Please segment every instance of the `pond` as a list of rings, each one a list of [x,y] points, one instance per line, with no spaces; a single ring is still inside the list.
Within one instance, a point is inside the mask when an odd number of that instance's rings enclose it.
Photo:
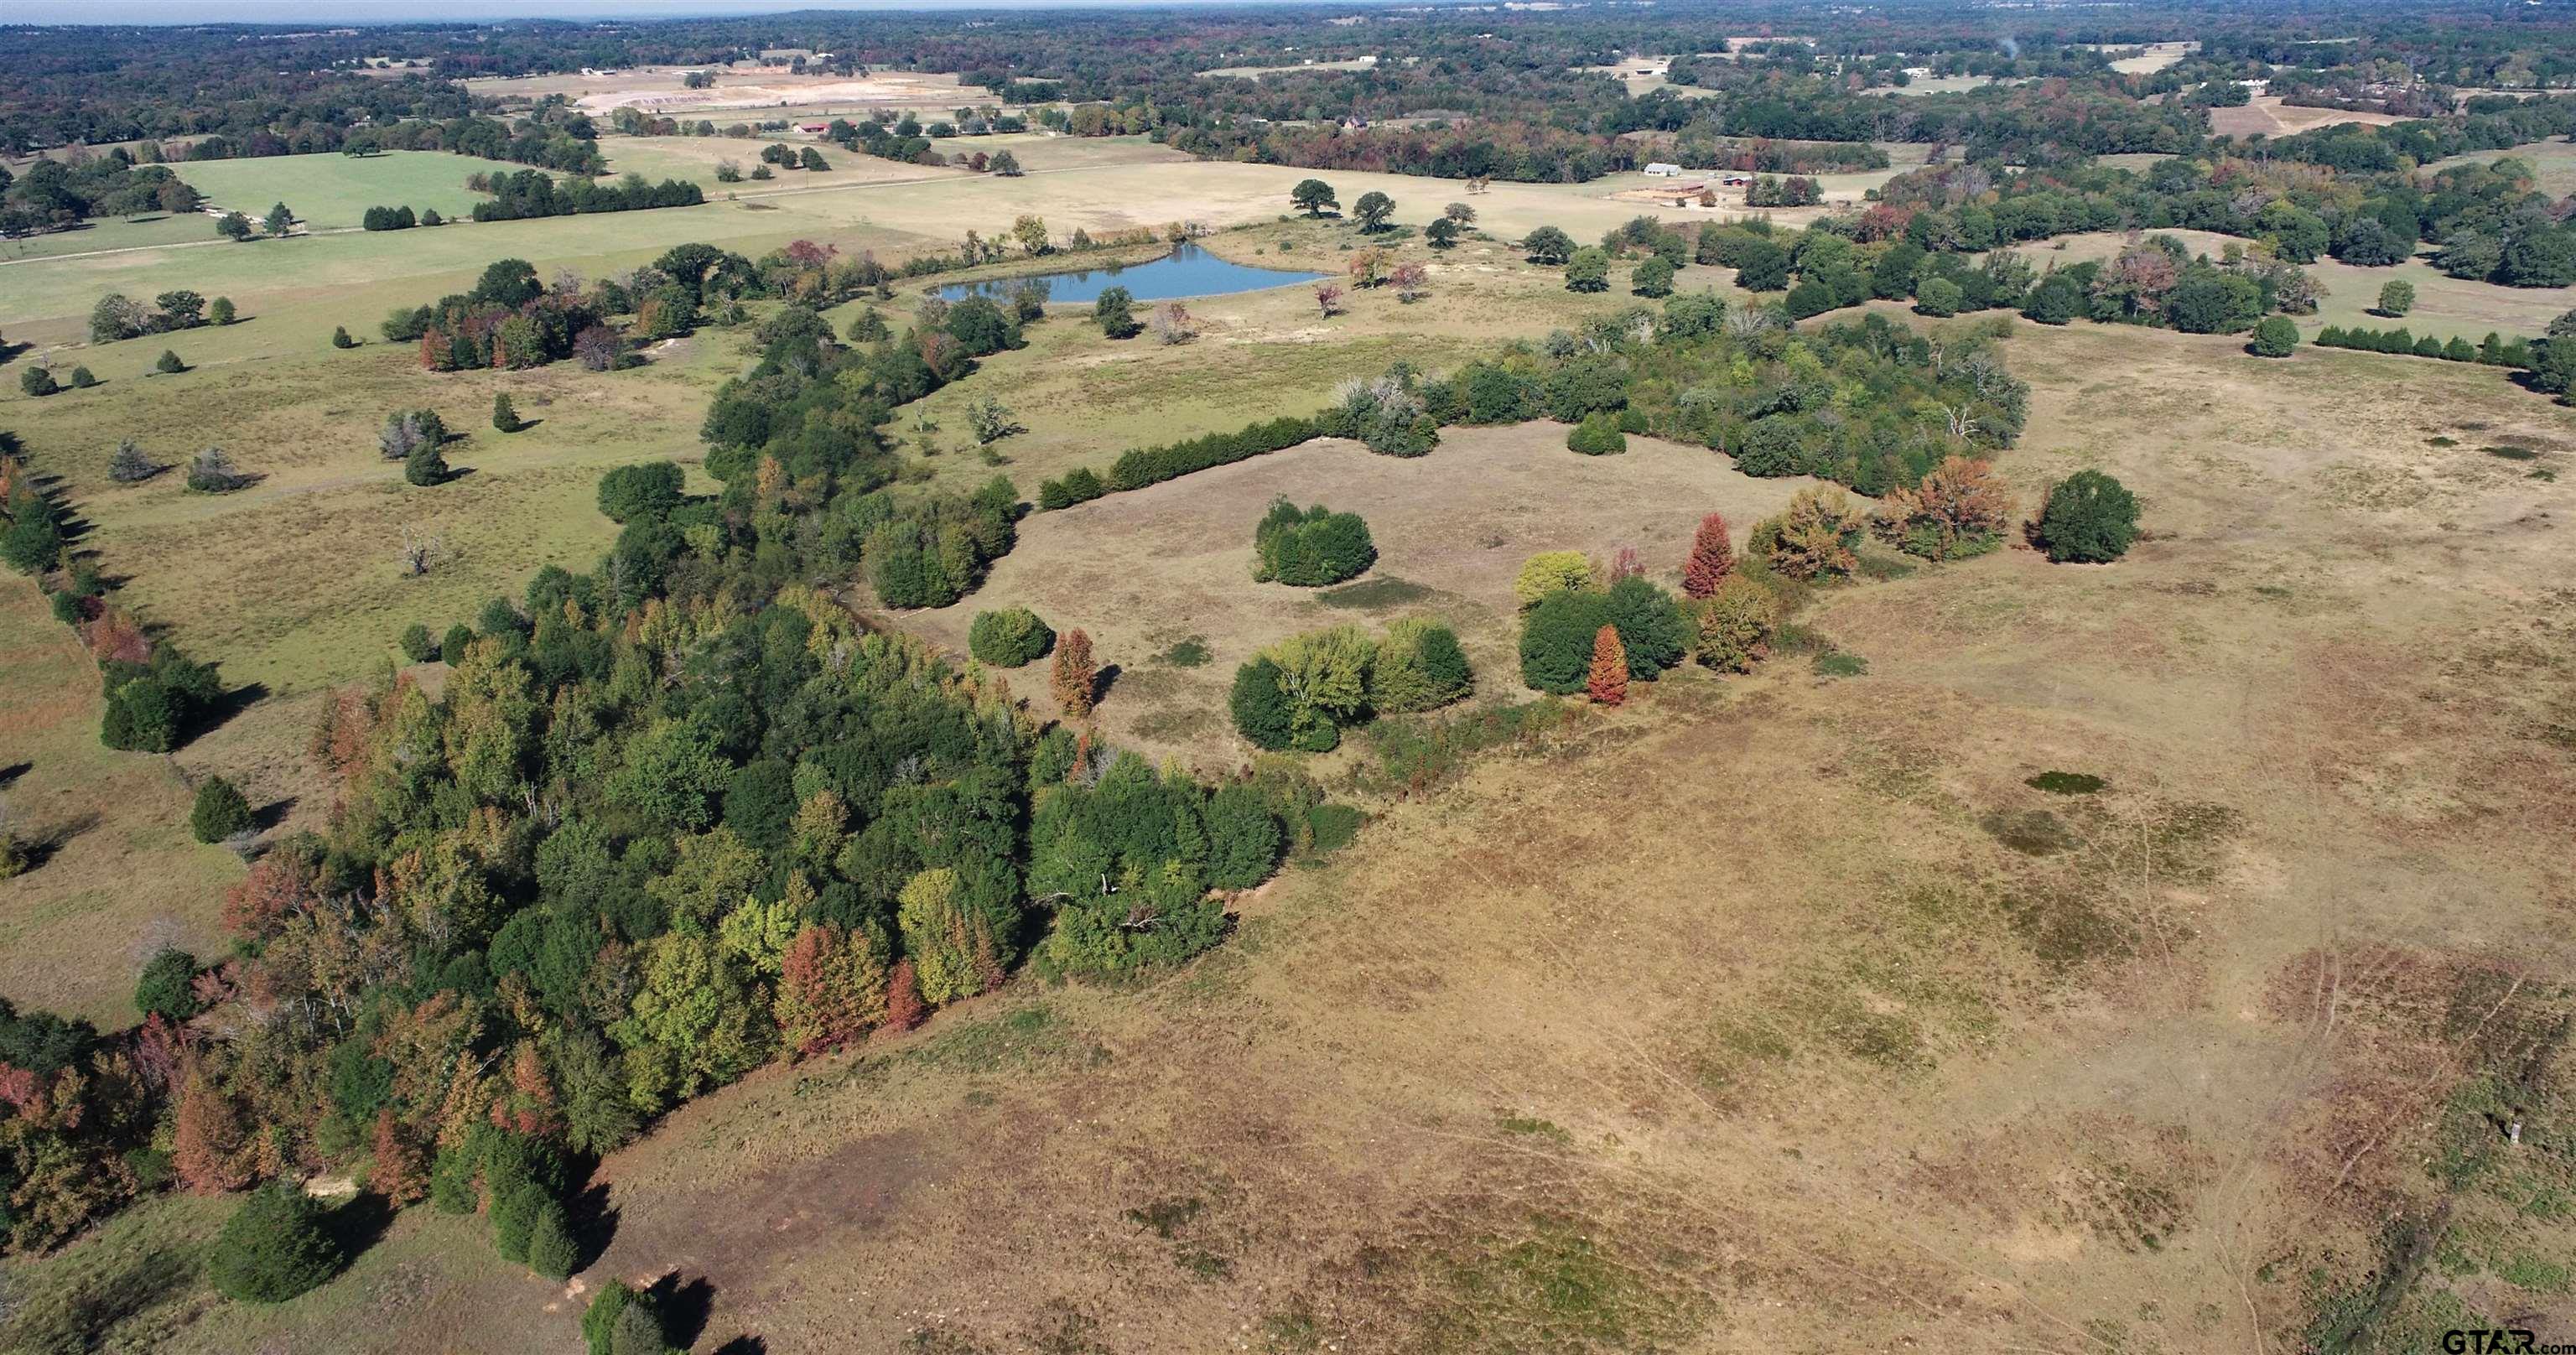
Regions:
[[[1021,286],[1034,282],[1045,288],[1050,304],[1090,304],[1109,287],[1125,287],[1137,303],[1208,296],[1266,289],[1318,280],[1328,274],[1252,267],[1224,260],[1192,244],[1180,243],[1168,254],[1143,263],[1103,266],[1044,274],[997,278],[975,283],[953,284],[936,289],[937,296],[952,301],[974,294],[1005,301]]]

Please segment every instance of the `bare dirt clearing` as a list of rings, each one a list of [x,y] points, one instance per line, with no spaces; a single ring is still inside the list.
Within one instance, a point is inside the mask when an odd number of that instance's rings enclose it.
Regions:
[[[2279,96],[2256,96],[2247,105],[2210,109],[2209,126],[2213,136],[2245,137],[2255,135],[2277,137],[2326,126],[2353,123],[2375,126],[2389,125],[2406,119],[2391,115],[2285,104]]]

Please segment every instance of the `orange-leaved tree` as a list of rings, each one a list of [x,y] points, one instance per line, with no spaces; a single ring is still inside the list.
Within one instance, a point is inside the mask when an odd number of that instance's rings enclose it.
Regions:
[[[1735,563],[1728,524],[1721,513],[1711,512],[1701,520],[1683,570],[1683,589],[1687,596],[1696,599],[1709,598],[1733,570]]]
[[[1076,718],[1087,716],[1093,708],[1097,682],[1097,671],[1089,637],[1083,629],[1075,628],[1064,633],[1059,639],[1051,671],[1052,690],[1067,716]]]
[[[1597,633],[1587,683],[1587,691],[1592,700],[1600,704],[1615,706],[1624,703],[1629,679],[1627,662],[1623,646],[1615,626],[1604,624]]]

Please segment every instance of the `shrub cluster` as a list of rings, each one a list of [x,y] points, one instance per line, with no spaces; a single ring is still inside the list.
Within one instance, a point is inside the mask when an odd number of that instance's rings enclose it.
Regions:
[[[1054,646],[1055,632],[1025,606],[1016,606],[1005,609],[979,612],[971,624],[969,634],[969,652],[979,661],[999,667],[1016,668],[1042,657]]]
[[[1336,583],[1363,573],[1375,560],[1377,553],[1365,522],[1357,514],[1332,512],[1321,504],[1302,511],[1284,497],[1276,500],[1255,530],[1255,579],[1311,588]]]
[[[1339,744],[1341,729],[1365,723],[1379,714],[1411,713],[1438,708],[1464,698],[1472,688],[1472,676],[1462,648],[1449,627],[1422,617],[1395,621],[1384,636],[1373,639],[1358,627],[1348,625],[1295,635],[1266,649],[1237,669],[1229,705],[1237,731],[1258,747],[1270,750],[1328,751]]]
[[[2533,349],[2530,341],[2522,338],[2507,339],[2492,330],[2478,346],[2456,335],[2446,341],[2429,334],[2418,336],[2405,327],[2377,330],[2359,326],[2343,327],[2328,325],[2313,340],[2317,346],[2399,354],[2486,365],[2521,368],[2532,366]]]
[[[1607,625],[1616,632],[1630,679],[1650,682],[1685,657],[1690,635],[1682,605],[1667,591],[1641,576],[1630,574],[1601,589],[1589,586],[1557,588],[1544,594],[1524,611],[1520,655],[1523,682],[1532,689],[1565,696],[1585,689],[1600,630]]]
[[[1105,481],[1109,491],[1126,491],[1170,480],[1179,476],[1296,446],[1323,434],[1313,419],[1283,417],[1251,425],[1232,433],[1217,433],[1160,446],[1130,449],[1117,456]]]

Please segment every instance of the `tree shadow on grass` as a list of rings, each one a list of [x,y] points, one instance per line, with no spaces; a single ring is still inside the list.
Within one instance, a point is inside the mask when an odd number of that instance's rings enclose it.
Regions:
[[[1113,663],[1101,666],[1097,671],[1094,692],[1094,704],[1105,701],[1123,675],[1124,671],[1121,665]]]
[[[659,1279],[648,1291],[663,1322],[667,1338],[673,1345],[685,1350],[692,1348],[703,1333],[710,1316],[715,1294],[713,1285],[703,1277],[684,1281],[675,1273]]]
[[[103,819],[96,812],[85,812],[56,825],[22,844],[23,873],[31,873],[41,868],[57,855],[73,840],[99,826]]]
[[[354,1259],[373,1247],[390,1227],[396,1211],[385,1197],[370,1191],[361,1190],[332,1210],[326,1220],[326,1225],[344,1258]]]
[[[0,790],[4,790],[33,768],[32,762],[22,761],[0,767]]]
[[[714,1355],[766,1355],[767,1348],[765,1340],[758,1336],[745,1333],[715,1348]]]
[[[261,807],[254,812],[253,821],[254,827],[262,833],[271,830],[281,825],[298,802],[298,797],[287,796]]]
[[[614,1239],[620,1213],[609,1201],[608,1188],[602,1183],[575,1192],[568,1201],[568,1212],[577,1252],[576,1272],[587,1269],[598,1262]]]

